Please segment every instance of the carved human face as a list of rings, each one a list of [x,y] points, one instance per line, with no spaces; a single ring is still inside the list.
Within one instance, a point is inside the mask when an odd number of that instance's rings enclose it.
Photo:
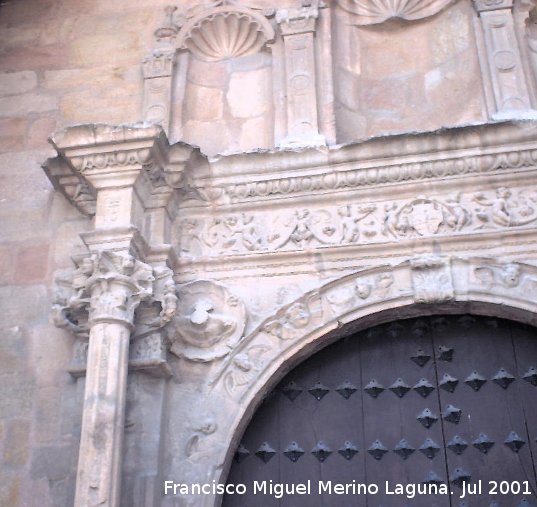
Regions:
[[[295,303],[287,310],[286,315],[287,318],[292,325],[297,328],[302,328],[306,326],[309,322],[310,318],[310,314],[307,308],[304,304],[300,303]]]
[[[248,372],[251,368],[251,364],[249,359],[247,355],[242,353],[241,354],[237,354],[237,355],[234,359],[234,363],[237,367],[238,368],[244,372]]]

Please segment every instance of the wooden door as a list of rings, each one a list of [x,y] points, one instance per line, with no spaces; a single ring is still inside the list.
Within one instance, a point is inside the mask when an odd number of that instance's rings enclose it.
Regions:
[[[249,426],[235,457],[228,482],[245,484],[248,494],[225,496],[224,507],[359,507],[414,507],[523,507],[536,506],[537,426],[537,329],[500,319],[464,315],[410,319],[379,326],[342,340],[311,357],[291,372],[262,404]],[[299,494],[309,486],[310,494]],[[398,495],[398,483],[404,490]]]

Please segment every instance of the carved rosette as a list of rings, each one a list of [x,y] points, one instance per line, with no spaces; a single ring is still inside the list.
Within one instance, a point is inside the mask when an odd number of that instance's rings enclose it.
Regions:
[[[177,356],[196,362],[209,362],[223,357],[230,352],[242,337],[246,323],[246,311],[243,303],[234,296],[223,286],[210,281],[201,280],[190,283],[181,287],[178,291],[180,313],[176,315],[168,329],[168,339],[170,343],[170,351]]]
[[[339,0],[339,5],[346,11],[353,14],[353,24],[360,25],[368,25],[379,24],[391,19],[400,19],[409,21],[423,19],[435,15],[456,0]]]
[[[271,25],[263,15],[244,7],[228,5],[223,5],[197,13],[183,25],[178,36],[178,48],[187,49],[200,59],[207,61],[216,61],[256,53],[267,43],[274,39],[274,31]]]

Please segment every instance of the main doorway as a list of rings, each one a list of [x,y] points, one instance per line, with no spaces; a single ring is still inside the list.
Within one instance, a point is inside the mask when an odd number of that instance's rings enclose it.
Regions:
[[[514,507],[536,505],[537,427],[537,329],[502,319],[463,315],[459,316],[436,316],[398,321],[376,327],[341,340],[311,357],[293,370],[265,400],[250,423],[235,456],[227,483],[246,484],[247,494],[225,496],[223,506],[228,507],[354,507],[358,506],[379,507],[403,506],[444,507]],[[309,485],[311,494],[278,493],[278,484]],[[347,494],[337,494],[336,485],[344,485]],[[416,485],[414,497],[408,485]],[[363,485],[369,485],[369,491],[363,492]],[[433,493],[424,495],[424,487]]]

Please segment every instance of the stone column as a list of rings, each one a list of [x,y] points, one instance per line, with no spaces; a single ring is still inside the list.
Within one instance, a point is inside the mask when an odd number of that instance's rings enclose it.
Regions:
[[[531,102],[515,31],[512,11],[513,7],[513,0],[500,0],[492,2],[488,0],[474,0],[474,5],[479,15],[485,43],[485,57],[488,67],[495,104],[494,119],[524,118],[537,118],[537,112],[531,108]]]
[[[139,450],[130,438],[130,451],[143,458],[142,466],[128,477],[129,494],[143,482],[149,485],[143,501],[136,497],[136,505],[153,505],[157,494],[157,485],[159,447],[158,438],[161,421],[165,380],[172,374],[168,363],[162,330],[174,317],[177,307],[173,277],[174,251],[170,243],[170,223],[176,209],[177,189],[182,186],[186,171],[200,170],[205,173],[207,161],[198,150],[180,142],[170,147],[160,126],[131,126],[83,125],[69,128],[51,137],[59,157],[48,160],[44,167],[53,184],[76,206],[87,214],[94,215],[94,231],[80,234],[90,253],[75,259],[77,269],[58,281],[53,311],[55,323],[77,335],[75,368],[70,371],[77,376],[87,374],[75,502],[76,507],[118,507],[120,500],[122,465],[127,379],[128,368],[159,377],[157,410],[147,414],[144,422],[149,429],[159,426],[152,436],[154,445],[145,443]],[[130,398],[139,399],[144,395],[133,391]],[[131,505],[134,493],[124,501]],[[81,200],[79,188],[86,189]]]
[[[129,254],[105,251],[93,256],[94,272],[84,285],[89,297],[89,343],[83,413],[75,498],[75,507],[91,507],[95,506],[118,507],[120,502],[121,472],[129,343],[134,317],[134,311],[140,302],[150,296],[152,291],[152,271],[149,266],[136,260]]]
[[[129,344],[134,326],[134,313],[141,301],[157,298],[164,312],[166,294],[154,294],[154,287],[165,285],[171,278],[169,269],[161,267],[156,281],[157,272],[146,262],[150,249],[145,238],[146,221],[145,204],[162,185],[168,198],[170,194],[162,175],[162,161],[168,145],[160,127],[122,127],[86,125],[67,129],[53,136],[52,141],[60,156],[81,180],[96,196],[94,230],[81,235],[89,251],[89,255],[78,263],[79,267],[72,277],[72,294],[56,305],[56,314],[67,328],[72,310],[86,309],[88,316],[84,331],[90,333],[87,355],[86,380],[75,501],[75,507],[118,507],[120,501],[126,391],[129,360]],[[60,185],[68,180],[64,167],[59,181]],[[155,327],[163,325],[165,320],[160,318]]]
[[[286,77],[287,105],[287,137],[279,144],[283,146],[304,145],[322,145],[326,144],[325,138],[319,133],[318,118],[314,36],[317,18],[319,14],[317,5],[309,2],[307,6],[297,9],[284,9],[277,11],[276,16],[284,41]]]

